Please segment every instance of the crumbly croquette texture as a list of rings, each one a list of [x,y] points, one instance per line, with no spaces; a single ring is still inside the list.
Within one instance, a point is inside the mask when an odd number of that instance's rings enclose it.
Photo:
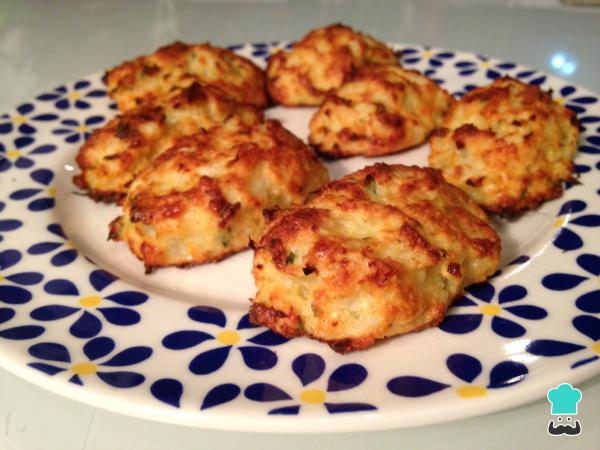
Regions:
[[[369,36],[356,31],[349,27],[340,24],[336,24],[314,30],[293,45],[292,51],[280,51],[270,56],[266,71],[269,94],[274,102],[288,106],[316,106],[322,103],[329,92],[341,86],[345,77],[354,69],[368,63],[381,64],[397,63],[397,58],[392,50],[382,43]]]
[[[442,88],[428,78],[413,70],[407,70],[397,65],[367,65],[359,69],[338,89],[328,96],[326,100],[311,120],[309,141],[319,152],[327,157],[334,158],[358,155],[371,156],[383,155],[408,149],[422,144],[433,130],[441,125],[444,114],[453,102],[453,98]]]
[[[229,50],[206,44],[189,45],[179,42],[175,43],[159,48],[154,54],[140,57],[122,64],[106,72],[104,79],[109,94],[117,103],[120,111],[126,111],[142,104],[151,104],[167,94],[175,87],[186,87],[195,82],[216,87],[238,102],[251,104],[262,109],[268,104],[265,73],[249,60]]]
[[[285,208],[294,203],[302,203],[309,193],[317,189],[328,180],[328,171],[304,143],[283,128],[278,121],[269,120],[261,124],[249,126],[234,122],[185,138],[155,159],[133,182],[123,202],[123,214],[110,224],[110,238],[126,242],[134,254],[143,261],[147,272],[160,267],[171,266],[182,267],[220,260],[247,247],[250,239],[257,240],[264,229],[263,209],[277,207]]]
[[[444,120],[443,128],[435,132],[430,138],[431,152],[429,159],[430,166],[440,169],[447,181],[461,188],[486,210],[492,213],[513,216],[536,207],[545,201],[561,196],[563,191],[562,182],[571,179],[574,167],[573,159],[577,150],[579,131],[576,116],[571,110],[553,101],[550,94],[534,86],[506,77],[498,79],[490,85],[478,88],[468,93],[451,107]]]
[[[250,124],[259,123],[262,119],[262,112],[250,105],[237,103],[215,88],[194,83],[187,88],[174,90],[167,98],[154,106],[143,106],[135,108],[113,119],[103,127],[95,131],[80,149],[76,161],[82,172],[73,178],[76,185],[87,192],[90,197],[98,201],[112,202],[121,199],[126,193],[129,185],[137,174],[151,163],[156,156],[174,144],[177,138],[195,133],[202,129],[209,129],[235,116],[243,123]]]
[[[368,347],[380,339],[437,325],[454,299],[461,295],[465,286],[485,280],[496,271],[501,249],[499,236],[489,224],[485,213],[461,191],[445,182],[440,172],[434,169],[394,165],[376,164],[344,177],[325,186],[303,206],[294,206],[286,211],[272,211],[266,232],[256,244],[253,271],[257,292],[250,309],[250,318],[254,323],[263,325],[288,338],[305,335],[327,343],[336,351],[343,353]]]

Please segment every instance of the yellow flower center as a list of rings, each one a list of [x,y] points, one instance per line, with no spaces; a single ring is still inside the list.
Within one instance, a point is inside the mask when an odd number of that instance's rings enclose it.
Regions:
[[[432,57],[433,55],[432,51],[428,50],[427,50],[423,52],[422,56],[424,59],[428,59]]]
[[[55,197],[56,193],[56,188],[52,186],[47,189],[48,194],[52,197]]]
[[[319,389],[308,389],[303,391],[300,395],[300,399],[305,403],[314,404],[318,404],[323,403],[326,399],[326,393]]]
[[[80,99],[81,95],[79,92],[72,92],[68,93],[68,98],[72,100],[76,100]]]
[[[456,389],[456,394],[463,398],[470,398],[481,397],[487,395],[487,390],[484,386],[468,385],[464,385]]]
[[[600,356],[600,342],[596,342],[591,346],[591,350],[597,354],[599,354]]]
[[[486,315],[491,315],[495,316],[500,314],[502,310],[502,308],[496,305],[484,305],[480,306],[480,312]]]
[[[224,331],[220,333],[219,333],[216,338],[219,343],[226,345],[233,345],[237,344],[240,340],[240,336],[237,332],[233,331]]]
[[[566,101],[566,99],[562,97],[559,97],[555,99],[555,102],[559,104],[560,105],[564,105]]]
[[[75,245],[74,244],[71,240],[66,240],[64,244],[66,248],[73,249],[75,249]]]
[[[14,149],[15,150],[10,150],[6,152],[6,156],[11,159],[16,159],[21,156],[21,151]]]
[[[564,224],[566,220],[565,217],[560,217],[556,219],[552,226],[557,229],[562,227]]]
[[[486,62],[482,62],[481,65],[483,68],[487,68],[486,69],[491,67],[491,64],[489,62],[485,61]]]
[[[99,305],[101,303],[102,299],[100,296],[96,295],[91,295],[89,296],[83,297],[79,299],[79,304],[85,307],[95,307]]]
[[[97,370],[97,366],[93,363],[89,362],[85,362],[83,363],[79,363],[75,364],[71,367],[71,371],[78,375],[84,376],[87,375],[91,375],[95,374]]]
[[[4,280],[4,276],[0,274],[0,282],[2,282]]]
[[[81,125],[76,129],[81,133],[85,133],[89,131],[89,128],[85,125]]]
[[[19,125],[27,122],[27,117],[26,117],[22,115],[16,115],[12,117],[12,121],[16,124]]]

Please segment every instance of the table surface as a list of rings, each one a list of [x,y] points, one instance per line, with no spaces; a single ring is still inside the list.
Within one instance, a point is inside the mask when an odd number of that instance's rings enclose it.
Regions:
[[[38,93],[60,84],[103,69],[177,39],[190,42],[210,41],[216,45],[297,38],[313,28],[334,22],[342,22],[387,41],[424,44],[469,51],[522,63],[558,75],[595,92],[600,92],[600,57],[600,8],[564,7],[556,0],[535,0],[367,1],[325,0],[321,1],[245,0],[220,2],[159,0],[123,3],[116,0],[88,0],[59,2],[3,0],[0,6],[0,111],[8,110]],[[584,396],[579,413],[584,433],[578,437],[550,437],[546,431],[550,405],[544,400],[515,409],[472,419],[412,429],[364,433],[283,436],[274,434],[254,434],[204,430],[157,423],[111,413],[61,397],[29,384],[0,368],[0,450],[163,449],[221,448],[272,449],[344,448],[348,450],[363,448],[438,448],[457,449],[544,448],[549,449],[598,448],[597,438],[600,434],[600,377],[581,385]],[[551,59],[559,51],[574,63],[571,74],[560,73],[551,66]]]

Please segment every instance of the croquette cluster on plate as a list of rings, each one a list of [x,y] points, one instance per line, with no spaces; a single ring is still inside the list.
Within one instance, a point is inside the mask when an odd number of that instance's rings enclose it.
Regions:
[[[270,55],[265,71],[246,58],[209,44],[189,45],[177,42],[109,70],[104,77],[109,95],[116,101],[120,114],[91,135],[75,158],[81,170],[73,182],[96,201],[119,202],[123,212],[110,223],[109,238],[125,243],[149,272],[165,266],[183,267],[219,261],[250,246],[255,251],[252,269],[257,291],[250,308],[250,320],[287,337],[307,336],[326,343],[339,353],[367,348],[381,339],[437,325],[466,286],[486,280],[497,270],[502,245],[485,212],[516,216],[562,194],[562,182],[571,180],[578,137],[577,119],[571,111],[553,101],[549,93],[506,77],[472,91],[459,100],[422,74],[402,67],[392,47],[339,23],[312,31],[289,48]],[[314,153],[327,158],[388,155],[420,146],[430,140],[429,168],[378,163],[328,183],[328,170]],[[308,124],[310,147],[275,120],[265,120],[263,108],[278,104],[286,107],[313,106],[316,111]]]

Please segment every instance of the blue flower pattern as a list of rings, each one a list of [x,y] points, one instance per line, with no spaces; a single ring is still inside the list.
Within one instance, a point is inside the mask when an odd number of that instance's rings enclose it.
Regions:
[[[50,304],[35,308],[31,313],[31,318],[40,321],[46,322],[59,320],[77,315],[77,319],[72,324],[69,329],[71,335],[78,338],[90,338],[99,334],[103,327],[103,320],[118,326],[131,326],[141,321],[141,315],[132,308],[138,306],[148,301],[148,294],[132,290],[115,292],[104,296],[99,295],[116,281],[114,275],[102,270],[93,270],[89,276],[89,282],[95,292],[91,295],[81,296],[81,292],[73,282],[65,279],[53,279],[44,284],[44,291],[48,294],[77,300],[76,305]],[[110,306],[102,306],[105,302]]]
[[[27,206],[30,211],[37,212],[45,211],[54,207],[55,203],[54,197],[55,195],[55,189],[50,185],[54,178],[54,174],[51,170],[45,169],[38,169],[30,173],[30,178],[39,186],[16,190],[10,194],[9,199],[17,201],[27,200],[29,201]]]
[[[60,122],[61,126],[53,130],[52,133],[56,135],[64,136],[64,141],[71,144],[85,141],[91,134],[95,128],[104,122],[104,117],[99,115],[95,115],[89,117],[82,121],[79,121],[75,119],[65,119]]]
[[[255,383],[248,386],[244,391],[244,396],[252,401],[261,402],[283,404],[269,410],[268,415],[295,415],[299,414],[303,405],[322,404],[329,414],[377,410],[375,406],[369,403],[357,402],[336,402],[328,401],[329,396],[335,397],[336,393],[359,387],[366,379],[369,373],[364,366],[354,363],[349,363],[341,365],[331,372],[327,380],[326,389],[322,389],[323,385],[319,382],[326,369],[326,361],[320,356],[313,353],[306,353],[295,358],[292,364],[292,371],[301,384],[302,390],[296,398],[284,390],[270,383]],[[316,383],[319,387],[313,387]]]
[[[54,235],[59,238],[60,242],[52,241],[45,241],[33,245],[26,251],[31,255],[52,254],[50,261],[51,264],[56,267],[61,267],[70,264],[76,260],[78,256],[78,251],[74,248],[72,243],[68,240],[59,224],[54,223],[47,226],[47,230]]]
[[[43,342],[32,345],[28,351],[31,356],[38,360],[27,365],[52,376],[62,372],[68,372],[70,376],[68,381],[77,385],[83,386],[87,377],[95,376],[105,383],[116,388],[133,388],[145,382],[145,375],[129,370],[118,370],[118,368],[127,367],[141,363],[152,356],[153,351],[150,347],[144,346],[129,347],[114,354],[116,346],[114,340],[108,337],[97,337],[88,341],[82,348],[86,359],[81,361],[74,361],[69,349],[61,343],[51,342]]]
[[[101,89],[90,89],[91,83],[86,80],[82,80],[75,83],[71,89],[65,86],[60,86],[56,88],[51,92],[43,94],[37,97],[37,100],[44,102],[53,102],[55,108],[59,110],[65,110],[73,107],[77,109],[88,109],[91,107],[90,100],[97,98],[106,96],[106,91]]]
[[[50,113],[35,114],[35,105],[32,103],[25,103],[20,105],[16,108],[16,112],[13,116],[3,115],[0,121],[0,134],[7,134],[12,132],[15,130],[24,135],[30,135],[36,133],[37,129],[32,122],[39,122],[43,123],[53,121],[58,119],[58,115]]]
[[[497,303],[493,301],[495,294],[495,287],[489,283],[484,283],[468,288],[469,294],[461,298],[455,303],[455,307],[461,307],[460,313],[453,313],[453,309],[440,325],[440,329],[446,332],[456,334],[465,334],[476,330],[482,323],[485,316],[491,317],[490,323],[492,331],[498,335],[507,338],[513,338],[520,337],[526,334],[527,330],[521,321],[517,321],[513,318],[529,320],[540,320],[546,317],[548,313],[544,308],[529,304],[524,304],[521,300],[525,299],[528,293],[526,287],[519,285],[512,285],[504,287],[498,294]]]
[[[56,146],[52,144],[47,144],[31,147],[35,140],[32,136],[20,136],[12,140],[12,146],[4,142],[0,142],[0,172],[4,172],[14,167],[21,169],[26,169],[31,168],[34,164],[33,158],[39,155],[44,155],[56,151]]]
[[[165,348],[173,350],[184,350],[206,342],[216,343],[217,345],[196,355],[190,362],[188,367],[191,372],[197,375],[206,375],[217,371],[224,365],[230,354],[231,349],[235,346],[242,356],[244,362],[247,367],[254,370],[267,370],[275,366],[277,362],[277,356],[274,351],[264,347],[279,346],[288,340],[268,330],[262,330],[258,333],[246,339],[246,345],[238,345],[245,334],[245,330],[256,328],[249,322],[247,314],[238,321],[235,331],[226,329],[227,317],[220,309],[207,306],[198,306],[188,309],[188,317],[197,323],[213,325],[219,331],[215,333],[192,329],[178,331],[165,336],[162,342]]]

